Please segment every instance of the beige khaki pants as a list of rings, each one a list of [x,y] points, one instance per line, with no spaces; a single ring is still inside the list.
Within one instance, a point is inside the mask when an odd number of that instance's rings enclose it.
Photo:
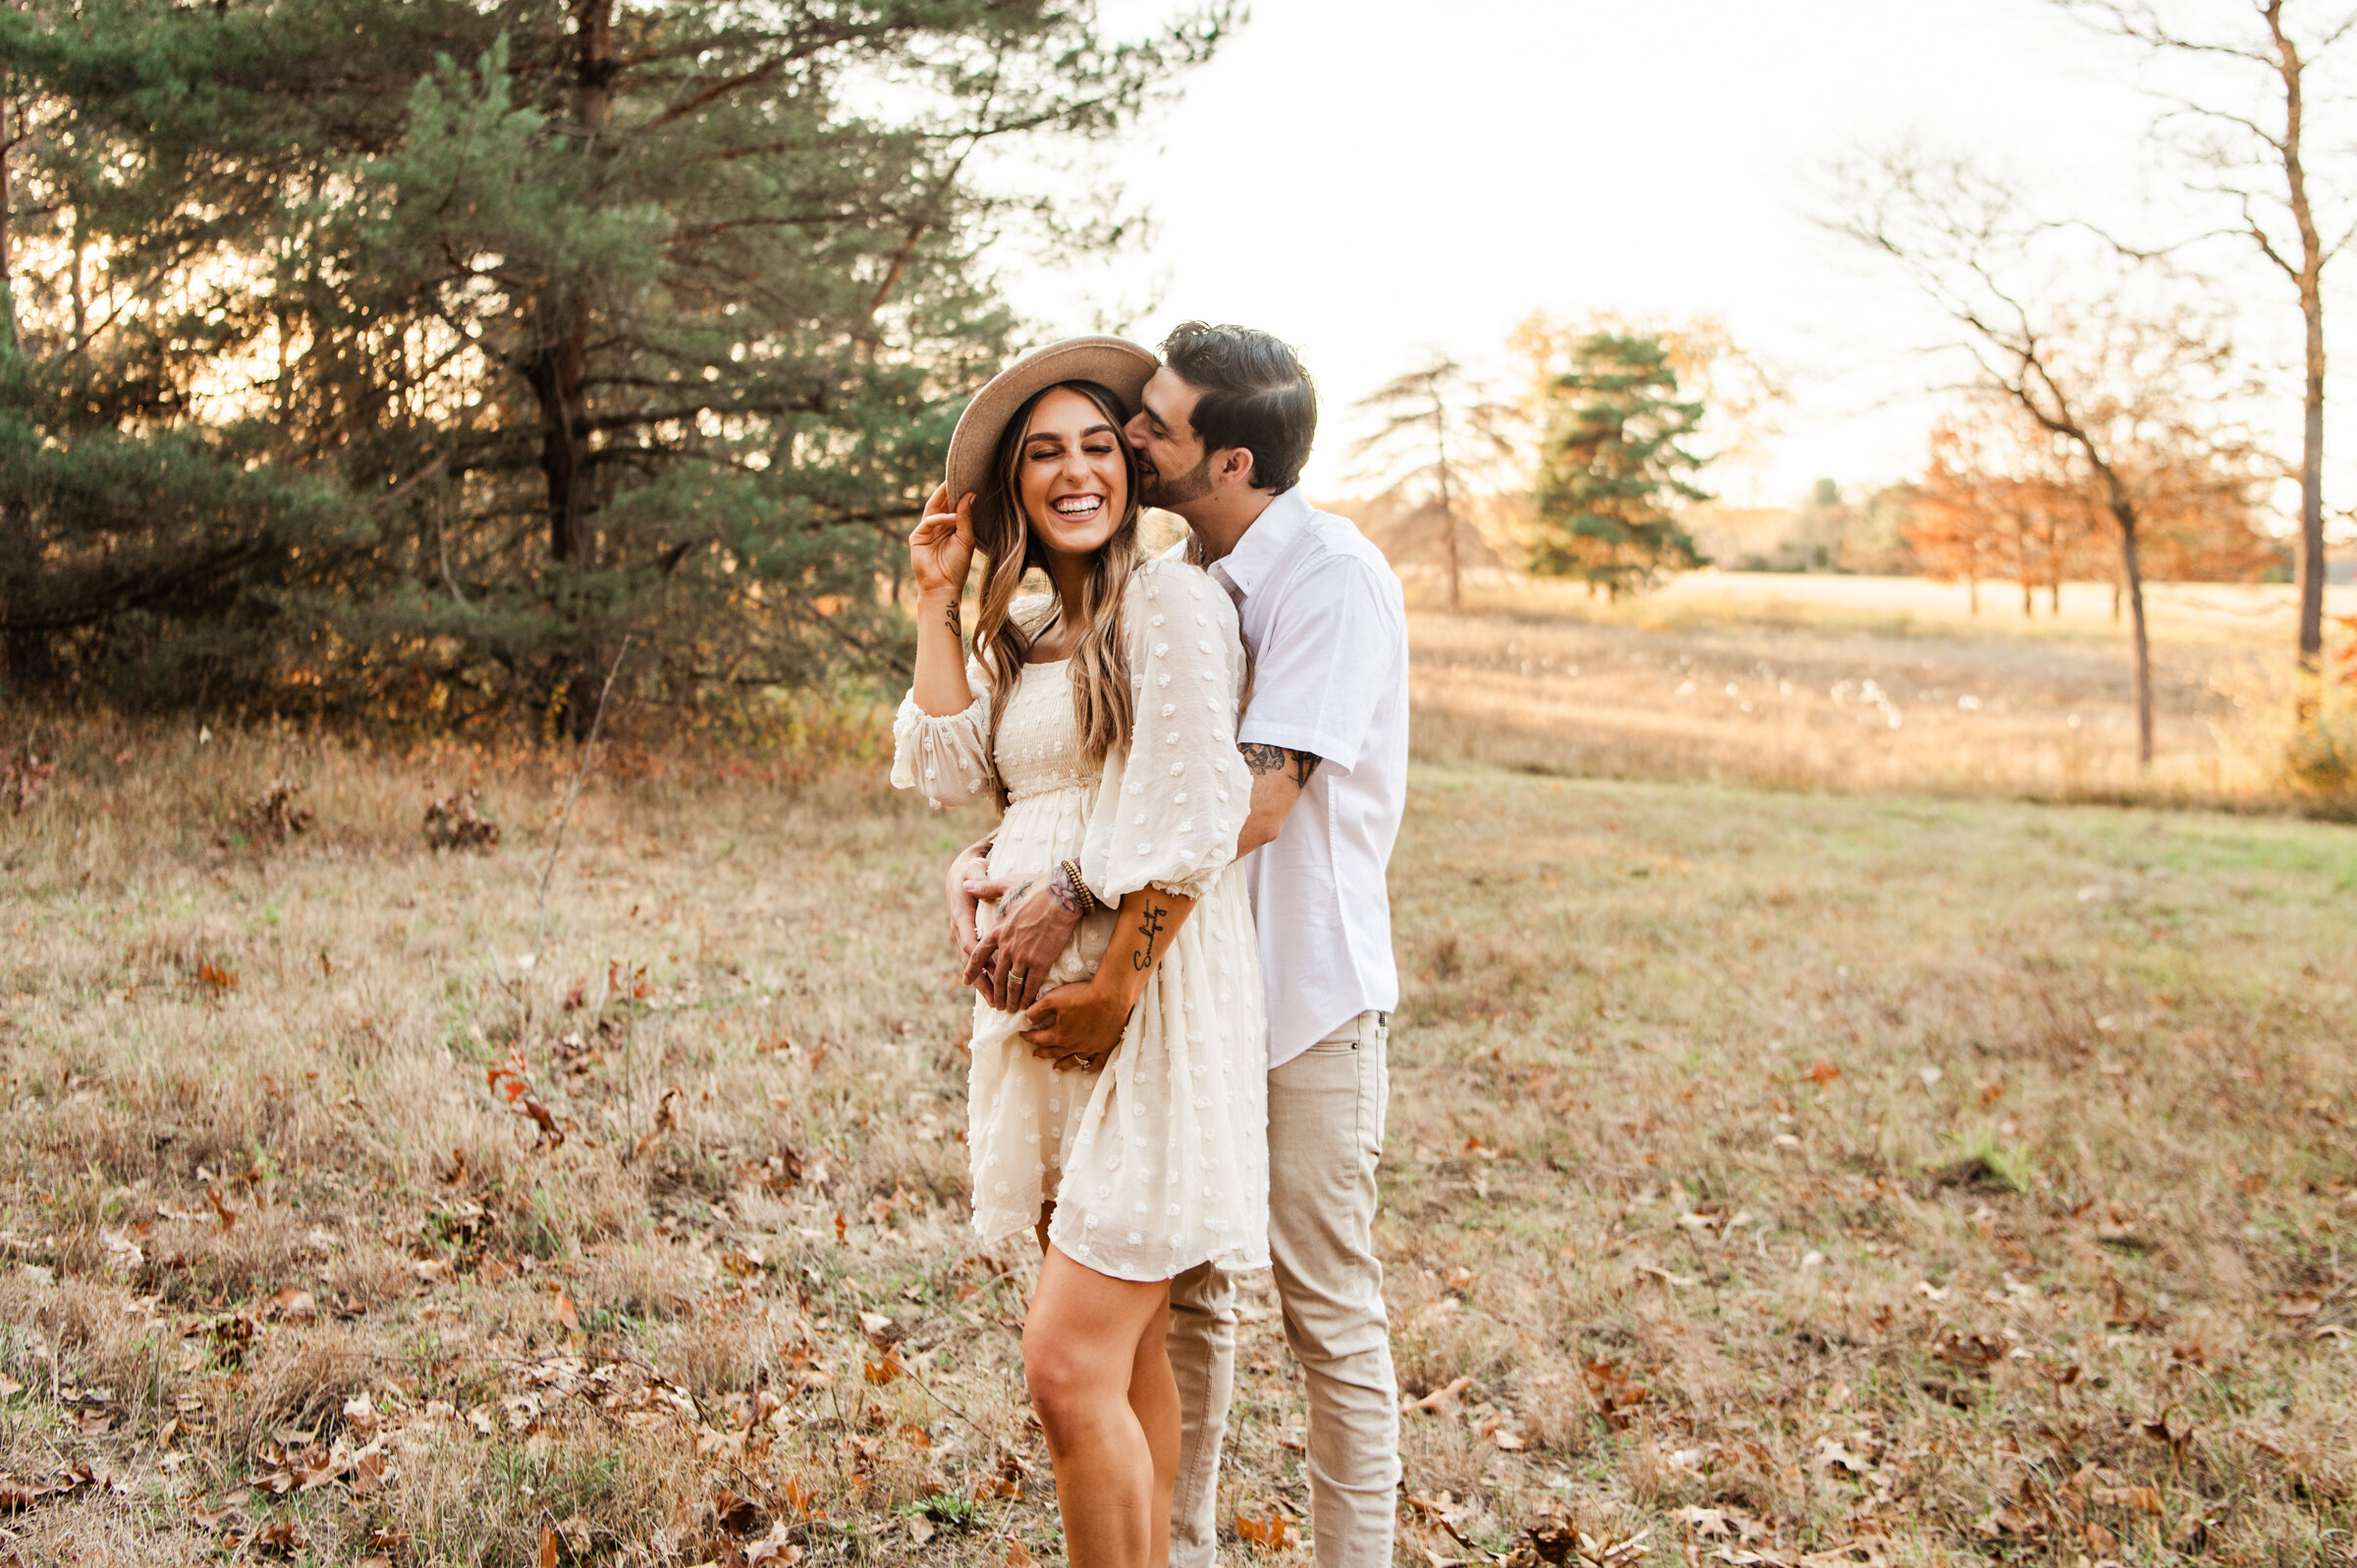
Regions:
[[[1270,1246],[1288,1343],[1305,1373],[1309,1407],[1306,1449],[1318,1568],[1390,1568],[1399,1476],[1398,1396],[1372,1231],[1377,1203],[1376,1176],[1388,1101],[1388,1030],[1382,1015],[1370,1010],[1269,1074]],[[1236,1314],[1233,1280],[1208,1264],[1173,1280],[1168,1348],[1181,1402],[1182,1430],[1172,1533],[1172,1568],[1211,1568],[1216,1554],[1219,1458],[1231,1400]]]

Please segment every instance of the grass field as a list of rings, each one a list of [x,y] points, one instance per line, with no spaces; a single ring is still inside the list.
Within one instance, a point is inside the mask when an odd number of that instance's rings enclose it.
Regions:
[[[1022,1403],[1016,1327],[1030,1258],[977,1253],[963,1228],[961,1017],[934,881],[979,817],[928,815],[856,767],[802,782],[624,755],[583,793],[542,910],[537,882],[569,778],[532,759],[381,754],[269,733],[173,734],[84,725],[42,793],[0,828],[7,965],[0,977],[0,1520],[19,1563],[166,1564],[228,1556],[424,1564],[933,1561],[1017,1567],[1058,1557],[1050,1476]],[[1598,780],[1425,762],[1393,874],[1403,998],[1381,1234],[1409,1413],[1403,1563],[1527,1560],[1532,1527],[1563,1562],[2348,1561],[2357,1485],[2353,909],[2357,833],[2289,819]],[[1236,1561],[1305,1562],[1298,1393],[1265,1288],[1252,1297],[1224,1509]],[[426,848],[423,807],[470,781],[504,840],[487,854]],[[316,819],[282,842],[251,804],[283,778]]]
[[[1679,778],[1843,790],[1910,789],[1955,795],[2201,804],[2244,809],[2280,803],[2292,698],[2293,597],[2288,585],[2155,584],[2150,593],[2157,719],[2155,767],[2137,769],[2128,639],[2103,584],[2067,584],[2058,617],[2043,593],[2027,618],[2011,585],[1984,585],[1977,617],[1963,586],[1907,578],[1692,573],[1652,594],[1611,605],[1569,585],[1481,577],[1468,586],[1468,616],[1447,615],[1431,583],[1411,584],[1418,751],[1435,759],[1483,761],[1575,776]],[[2342,586],[2330,597],[2333,616],[2357,615],[2357,593]],[[2338,696],[2333,716],[2344,730],[2357,734],[2357,705]]]

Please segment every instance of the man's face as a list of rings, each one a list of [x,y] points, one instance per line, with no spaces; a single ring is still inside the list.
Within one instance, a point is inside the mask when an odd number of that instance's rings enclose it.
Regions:
[[[1169,509],[1179,507],[1208,495],[1211,491],[1210,457],[1192,426],[1192,413],[1201,394],[1168,367],[1159,368],[1141,393],[1141,410],[1128,421],[1124,434],[1140,456],[1143,470],[1139,500],[1144,505]]]

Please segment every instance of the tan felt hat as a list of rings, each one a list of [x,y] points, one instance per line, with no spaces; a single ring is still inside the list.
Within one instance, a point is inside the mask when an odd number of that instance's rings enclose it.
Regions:
[[[952,503],[982,488],[1006,423],[1036,392],[1066,381],[1094,381],[1114,392],[1133,414],[1143,388],[1160,364],[1155,354],[1138,345],[1114,336],[1083,336],[1065,340],[1027,352],[1005,368],[976,394],[959,418],[949,449],[946,478]]]

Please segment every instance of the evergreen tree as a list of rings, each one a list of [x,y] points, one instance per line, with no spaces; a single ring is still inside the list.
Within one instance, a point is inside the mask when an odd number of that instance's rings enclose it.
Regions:
[[[1577,577],[1613,596],[1650,586],[1664,572],[1704,564],[1694,542],[1668,510],[1672,504],[1713,499],[1688,479],[1708,462],[1678,444],[1699,426],[1705,405],[1678,399],[1677,375],[1658,335],[1603,332],[1584,337],[1574,348],[1571,368],[1551,387],[1552,422],[1542,447],[1529,541],[1529,568],[1542,574]]]
[[[977,148],[1025,135],[1104,136],[1219,42],[1229,16],[1221,0],[1138,43],[1109,42],[1088,0],[801,0],[779,6],[606,0],[97,0],[37,4],[0,14],[0,46],[26,132],[14,163],[21,353],[0,396],[0,501],[17,568],[0,577],[13,683],[84,682],[156,703],[213,696],[454,720],[531,702],[579,730],[614,648],[632,636],[637,691],[681,700],[903,657],[906,625],[878,587],[929,484],[963,394],[1010,351],[1018,326],[992,291],[978,252],[1008,223],[1034,221],[1044,246],[1101,245],[1115,230],[1102,204],[989,193],[968,173]],[[97,506],[125,462],[172,471],[161,510]],[[34,471],[84,462],[89,485]]]

